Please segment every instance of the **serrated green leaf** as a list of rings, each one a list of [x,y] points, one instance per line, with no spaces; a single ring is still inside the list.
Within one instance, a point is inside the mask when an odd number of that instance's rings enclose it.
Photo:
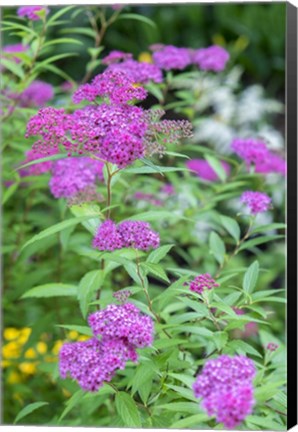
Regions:
[[[137,407],[135,402],[130,395],[124,392],[119,392],[116,394],[115,401],[116,409],[124,423],[125,427],[141,427],[142,425],[140,415]]]
[[[285,237],[282,235],[272,235],[268,236],[262,236],[255,239],[252,239],[245,242],[240,246],[239,251],[240,251],[251,248],[255,246],[260,245],[266,243],[270,241],[277,240]]]
[[[86,317],[88,310],[88,306],[90,302],[95,291],[101,288],[104,278],[104,274],[102,270],[94,270],[87,273],[81,280],[79,284],[78,291],[78,298],[80,306],[81,311],[84,318]]]
[[[45,405],[48,405],[48,402],[36,402],[28,405],[21,410],[16,417],[14,421],[14,424],[18,423],[17,422],[39,408]]]
[[[233,219],[229,217],[220,215],[220,220],[225,229],[228,231],[231,236],[235,239],[236,243],[238,243],[240,238],[240,228],[237,222]]]
[[[256,259],[249,267],[244,276],[243,281],[243,287],[244,291],[248,293],[252,293],[256,285],[258,279],[259,271],[259,264],[257,260]]]
[[[213,231],[210,235],[209,238],[209,245],[211,253],[213,254],[216,260],[219,264],[223,264],[224,260],[225,251],[225,247],[224,243],[217,233]]]
[[[142,262],[144,263],[141,263],[141,267],[146,271],[150,273],[155,276],[164,281],[169,282],[169,280],[162,266],[158,264],[146,262]]]
[[[146,261],[146,262],[151,263],[159,263],[168,253],[174,245],[166,245],[159,247],[159,248],[152,251],[149,255]]]

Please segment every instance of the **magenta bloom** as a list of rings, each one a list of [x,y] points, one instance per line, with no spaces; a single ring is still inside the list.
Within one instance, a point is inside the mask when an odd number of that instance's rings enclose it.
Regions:
[[[257,165],[264,163],[267,160],[269,151],[266,145],[263,141],[256,139],[249,138],[245,139],[240,138],[236,138],[231,145],[231,149],[241,158],[245,161],[248,166],[252,164]]]
[[[105,72],[96,76],[91,83],[81,85],[76,91],[73,96],[73,103],[79,103],[83,100],[93,101],[98,97],[108,98],[112,103],[119,104],[123,104],[134,99],[142,100],[146,98],[148,92],[142,87],[134,85],[135,81],[125,73],[121,71],[115,71],[107,69]]]
[[[53,168],[53,174],[49,184],[51,192],[55,198],[69,198],[74,196],[88,187],[94,185],[98,176],[98,171],[102,169],[102,163],[89,158],[83,157],[73,158],[61,159],[56,162]]]
[[[255,215],[259,213],[266,212],[270,207],[271,203],[271,199],[267,194],[259,192],[249,191],[245,191],[241,196],[240,201],[248,206],[249,210],[250,210],[251,214]]]
[[[20,17],[26,17],[30,20],[35,21],[42,19],[35,13],[45,9],[46,13],[50,12],[49,11],[48,8],[46,8],[43,6],[23,6],[19,8],[18,7],[17,14]]]
[[[278,173],[284,176],[286,175],[287,170],[287,166],[286,162],[283,158],[276,154],[272,153],[268,151],[268,153],[264,161],[260,162],[258,162],[255,166],[255,172],[266,174],[269,173]]]
[[[20,44],[7,45],[3,47],[2,51],[7,54],[10,55],[11,55],[14,53],[22,53],[28,51],[30,47],[28,45],[24,45],[19,43]],[[17,57],[13,56],[11,56],[13,61],[16,63],[20,63],[21,61],[22,60]],[[3,67],[1,64],[1,68]]]
[[[150,224],[142,221],[125,221],[117,225],[112,220],[105,220],[99,227],[93,242],[93,247],[100,250],[105,251],[103,250],[111,251],[124,248],[133,248],[146,251],[152,248],[157,248],[159,245],[160,239],[158,234],[151,229]]]
[[[246,323],[243,331],[238,329],[235,330],[236,335],[240,337],[241,338],[249,338],[250,336],[257,335],[259,330],[256,322],[251,321]],[[240,308],[233,307],[234,312],[238,315],[245,315],[245,311],[242,309],[238,309]]]
[[[107,56],[102,59],[102,64],[107,65],[108,65],[120,62],[119,61],[132,59],[132,57],[133,57],[131,53],[126,53],[122,51],[116,50],[112,50]]]
[[[40,107],[46,104],[49,100],[53,98],[54,94],[54,90],[52,86],[45,82],[38,80],[31,82],[28,88],[23,91],[18,97],[20,102],[20,106],[24,107],[28,107],[33,106]]]
[[[124,73],[130,77],[134,81],[132,82],[138,83],[145,84],[151,81],[158,83],[162,82],[163,78],[162,73],[158,66],[149,63],[139,62],[135,60],[130,59],[120,63],[111,64],[108,68],[107,71],[119,71]]]
[[[278,349],[279,345],[275,343],[271,342],[269,344],[268,342],[266,349],[272,352],[276,351]]]
[[[222,355],[215,359],[208,360],[205,364],[202,371],[197,377],[193,387],[195,397],[199,398],[203,398],[202,405],[207,412],[209,416],[216,416],[216,421],[224,424],[224,426],[231,428],[239,424],[245,419],[247,415],[251,414],[254,403],[253,390],[253,386],[252,382],[256,372],[254,364],[250,359],[244,356],[237,356],[231,357],[226,355]]]
[[[175,189],[173,185],[171,184],[164,184],[160,189],[161,192],[165,194],[171,196],[169,195],[174,195],[175,193]]]
[[[190,50],[186,48],[180,48],[170,45],[166,46],[162,46],[156,45],[155,48],[160,48],[153,53],[153,60],[156,65],[160,68],[166,70],[177,69],[182,70],[186,68],[187,66],[191,64],[191,59]]]
[[[197,276],[194,280],[190,282],[189,287],[190,291],[195,292],[199,294],[201,294],[206,290],[210,290],[216,287],[219,287],[219,284],[212,278],[210,274],[206,273],[205,274],[201,274]]]
[[[220,72],[225,68],[226,64],[230,57],[228,52],[224,48],[214,45],[207,48],[203,48],[201,49],[195,50],[192,56],[192,62],[197,65],[200,69],[210,71]]]
[[[206,160],[202,159],[194,159],[189,161],[188,162],[187,160],[186,165],[189,170],[193,171],[202,179],[208,181],[216,181],[218,180],[218,176],[217,174]],[[230,165],[226,162],[221,160],[221,164],[228,176],[230,173]]]
[[[22,177],[27,176],[33,176],[42,174],[51,171],[51,170],[53,166],[53,162],[51,161],[48,161],[44,162],[38,163],[22,169],[20,170],[20,174]],[[39,154],[33,151],[34,150],[30,150],[26,152],[26,158],[22,163],[22,165],[45,157],[45,155],[43,154]]]

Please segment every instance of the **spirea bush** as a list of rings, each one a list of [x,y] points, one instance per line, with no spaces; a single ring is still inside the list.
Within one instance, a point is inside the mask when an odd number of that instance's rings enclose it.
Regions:
[[[1,51],[3,144],[4,258],[4,321],[2,361],[5,385],[5,423],[111,427],[277,430],[286,429],[284,314],[284,209],[286,165],[281,133],[278,143],[260,130],[274,128],[273,113],[282,110],[280,102],[266,110],[266,96],[260,96],[260,116],[241,119],[245,89],[229,46],[177,46],[155,43],[136,58],[121,46],[105,46],[105,37],[121,19],[133,25],[156,26],[148,17],[134,13],[130,7],[81,7],[47,8],[40,6],[24,6],[6,16],[3,25],[8,41]],[[82,34],[95,44],[87,49],[90,56],[84,75],[78,83],[63,70],[59,62],[86,49],[81,38]],[[68,31],[67,38],[53,30],[62,23]],[[86,24],[75,28],[78,17]]]

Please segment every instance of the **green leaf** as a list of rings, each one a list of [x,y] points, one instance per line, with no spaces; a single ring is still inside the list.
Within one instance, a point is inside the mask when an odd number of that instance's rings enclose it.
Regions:
[[[170,403],[161,405],[157,405],[154,407],[154,411],[156,410],[160,410],[160,409],[182,413],[183,412],[193,414],[197,414],[198,412],[198,404],[193,402],[172,402]]]
[[[58,421],[60,423],[63,418],[77,405],[80,403],[84,395],[84,390],[80,389],[74,393],[66,403],[66,407],[62,413]]]
[[[91,219],[96,219],[96,217],[94,216],[84,216],[80,217],[69,219],[54,225],[51,227],[44,230],[30,239],[30,240],[25,243],[21,249],[21,251],[25,249],[29,245],[46,238],[63,230],[84,221]],[[98,220],[98,215],[97,218]]]
[[[101,213],[100,209],[101,208],[97,205],[85,203],[84,204],[78,205],[74,205],[70,207],[71,213],[75,215],[77,217],[86,217],[86,219],[81,221],[82,225],[94,236],[100,224],[100,220],[99,217]]]
[[[194,310],[198,313],[198,317],[201,316],[208,316],[208,309],[204,304],[197,301],[195,301],[191,300],[186,297],[180,297],[180,299],[179,300]]]
[[[225,229],[228,231],[231,236],[235,239],[236,243],[238,243],[240,239],[240,228],[237,222],[233,219],[229,217],[220,215],[220,220]]]
[[[217,349],[220,350],[225,346],[228,340],[228,333],[227,333],[224,331],[219,331],[214,333],[213,332],[212,340],[215,344]]]
[[[150,211],[142,213],[137,214],[126,219],[127,220],[138,220],[151,221],[155,221],[155,220],[159,221],[162,219],[167,219],[167,220],[171,219],[175,219],[192,220],[169,211],[164,211],[160,210],[162,211]]]
[[[74,325],[57,325],[57,327],[59,327],[67,329],[72,331],[72,330],[76,331],[81,334],[92,337],[93,335],[91,328],[86,326]]]
[[[240,354],[244,354],[248,353],[257,357],[262,358],[262,356],[257,350],[247,343],[241,340],[233,340],[228,343],[227,347],[230,348]]]
[[[123,173],[132,174],[150,174],[158,172],[159,173],[170,172],[183,171],[187,171],[187,169],[174,167],[170,167],[156,166],[155,164],[155,167],[146,166],[133,168],[127,168],[122,170]]]
[[[46,47],[58,44],[76,44],[81,45],[84,43],[81,41],[76,39],[70,38],[57,38],[59,39],[54,39],[47,42],[43,45],[43,48]]]
[[[15,171],[20,170],[26,168],[30,166],[44,162],[51,161],[55,161],[60,159],[64,159],[68,157],[66,154],[57,154],[53,155],[37,159],[27,163],[23,165],[18,166]]]
[[[23,70],[21,66],[17,63],[11,60],[5,59],[6,58],[1,58],[1,64],[7,69],[22,80],[25,78],[25,75]]]
[[[171,424],[170,428],[177,429],[186,429],[194,425],[199,426],[211,418],[208,415],[204,413],[200,413],[180,420],[175,422]],[[199,406],[197,409],[198,409],[199,412]]]
[[[151,388],[152,388],[153,378],[156,374],[152,368],[152,367],[149,362],[147,362],[143,364],[140,364],[137,368],[135,373],[133,377],[132,394],[132,396],[138,391],[144,403],[146,403],[150,394]],[[142,392],[142,388],[146,388],[144,392]]]
[[[141,267],[143,268],[153,275],[156,276],[162,280],[168,282],[170,282],[162,266],[158,264],[146,262],[142,263],[141,262]]]
[[[275,430],[273,431],[280,430],[284,431],[287,430],[287,429],[286,425],[281,424],[267,417],[266,418],[253,415],[251,415],[246,417],[245,422],[248,426],[249,424],[249,429],[255,430],[255,426],[254,425],[260,426],[263,430]]]
[[[209,164],[218,176],[221,181],[223,182],[226,180],[227,176],[227,174],[220,161],[216,158],[210,155],[204,155],[205,159]]]
[[[262,233],[265,231],[280,229],[286,229],[287,227],[287,225],[283,223],[271,223],[273,224],[268,224],[259,226],[255,228],[251,231],[251,234],[257,233],[261,232]]]
[[[166,245],[159,247],[159,248],[152,251],[149,255],[146,261],[146,262],[151,263],[159,263],[168,253],[174,245]]]
[[[87,273],[81,280],[79,284],[78,291],[78,298],[80,306],[81,311],[84,318],[86,317],[88,310],[88,306],[90,302],[95,291],[101,288],[104,278],[104,274],[102,270],[95,270]]]
[[[121,14],[117,19],[117,20],[121,20],[126,19],[139,21],[144,23],[156,29],[156,26],[155,22],[150,19],[149,18],[142,15],[135,14],[131,13],[127,13],[125,14]]]
[[[240,246],[239,251],[251,248],[258,245],[266,243],[270,241],[276,240],[282,238],[284,238],[284,235],[271,235],[269,236],[262,236],[255,239],[252,239],[245,242]]]
[[[15,424],[20,420],[28,415],[39,408],[45,405],[48,405],[48,402],[36,402],[28,405],[21,410],[16,417],[14,421],[14,425]]]
[[[243,287],[244,291],[248,293],[252,293],[256,285],[258,279],[259,271],[259,265],[258,261],[254,261],[249,267],[244,276],[243,281]]]
[[[49,283],[51,284],[40,285],[31,289],[21,296],[21,298],[30,298],[34,297],[39,298],[49,297],[66,296],[76,296],[78,288],[74,285],[65,284],[61,283]]]
[[[124,423],[125,427],[141,427],[142,425],[140,415],[135,402],[130,395],[124,392],[117,392],[115,399],[115,403],[117,411]]]
[[[93,30],[89,28],[82,28],[70,27],[72,28],[66,27],[68,28],[61,29],[60,32],[62,34],[68,34],[72,33],[83,34],[83,35],[91,37],[93,39],[95,39],[96,34],[95,34],[94,30]]]
[[[225,251],[225,247],[224,243],[216,232],[212,231],[209,237],[209,245],[211,252],[219,263],[219,264],[223,264],[224,260]]]
[[[56,21],[63,15],[74,8],[76,6],[68,6],[61,9],[60,9],[53,15],[51,17],[47,22],[47,26],[49,26],[54,25],[55,21]]]
[[[19,186],[19,184],[20,183],[16,182],[12,184],[5,190],[5,191],[3,195],[2,201],[2,205],[4,205],[14,193],[15,193]]]

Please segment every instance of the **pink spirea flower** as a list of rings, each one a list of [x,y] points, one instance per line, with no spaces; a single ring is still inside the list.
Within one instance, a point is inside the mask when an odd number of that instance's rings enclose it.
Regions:
[[[209,181],[217,181],[219,178],[217,174],[207,161],[203,159],[194,159],[186,162],[186,165],[189,170],[194,171],[197,175],[199,177],[204,180]],[[221,164],[228,176],[230,173],[230,165],[226,162],[221,160]]]
[[[236,335],[237,336],[243,338],[248,338],[254,335],[257,335],[259,330],[258,325],[256,322],[251,321],[246,323],[243,330],[236,329],[234,332]],[[245,315],[245,311],[242,309],[238,309],[240,308],[233,307],[234,312],[238,315]]]
[[[120,339],[134,348],[143,348],[152,344],[153,338],[153,323],[152,318],[141,313],[139,309],[134,305],[130,303],[126,303],[122,305],[109,305],[103,310],[95,312],[88,317],[88,323],[91,328],[94,335],[99,336],[104,340],[116,339]]]
[[[190,291],[195,292],[199,294],[201,294],[206,290],[210,290],[214,288],[219,287],[219,284],[213,279],[209,273],[204,273],[206,274],[201,274],[197,276],[194,280],[189,283],[189,287]]]
[[[53,168],[53,174],[49,184],[51,192],[55,198],[67,198],[75,196],[79,192],[90,186],[95,184],[97,176],[98,176],[97,171],[103,167],[101,163],[90,158],[82,157],[74,158],[61,159],[56,162]]]
[[[207,48],[202,48],[194,51],[192,55],[192,62],[197,65],[200,69],[210,71],[220,72],[225,68],[226,64],[230,57],[228,52],[224,48],[214,45]]]
[[[278,349],[279,345],[275,343],[271,342],[267,344],[266,349],[272,352],[276,351]]]
[[[46,8],[43,6],[23,6],[19,8],[18,7],[17,14],[20,17],[26,17],[30,20],[34,21],[39,20],[41,19],[39,15],[36,14],[36,12],[38,12],[42,10],[45,10],[47,14],[49,12],[48,8]]]
[[[265,162],[268,156],[269,151],[265,143],[258,139],[249,138],[245,139],[239,138],[235,138],[231,145],[231,149],[241,158],[245,161],[248,166],[252,164],[256,165],[261,164]]]
[[[278,173],[284,176],[286,175],[287,170],[287,166],[286,162],[283,158],[278,155],[271,152],[268,152],[268,153],[264,161],[256,163],[255,168],[255,172],[264,174],[273,173]]]
[[[116,63],[120,62],[119,61],[132,59],[132,54],[117,50],[112,50],[107,56],[102,59],[102,64],[106,65],[110,65]]]
[[[240,201],[248,206],[249,210],[250,210],[251,214],[255,215],[259,213],[265,212],[270,208],[271,202],[271,198],[266,194],[261,192],[247,191],[241,195]]]
[[[215,359],[208,360],[205,364],[202,371],[197,377],[193,387],[195,397],[199,398],[203,398],[202,406],[207,412],[209,416],[216,416],[217,422],[221,422],[227,427],[231,428],[241,423],[247,415],[251,414],[254,402],[252,381],[255,375],[256,371],[253,361],[245,356],[237,356],[231,357],[226,355],[222,355]]]
[[[190,50],[186,48],[179,48],[171,45],[165,46],[160,46],[156,45],[155,48],[159,49],[153,53],[153,60],[156,65],[160,68],[166,70],[177,69],[182,70],[186,68],[187,66],[191,64],[191,59]]]
[[[83,100],[93,101],[98,97],[108,98],[112,103],[123,104],[134,99],[141,100],[145,99],[147,95],[147,91],[143,87],[134,85],[135,81],[125,73],[121,71],[106,70],[105,72],[96,76],[89,85],[89,83],[81,85],[76,91],[73,96],[73,103],[79,103]]]
[[[8,55],[4,55],[4,57],[8,57],[12,59],[15,63],[20,63],[21,61],[21,59],[12,55],[15,53],[22,53],[28,51],[30,47],[28,45],[24,45],[19,43],[17,44],[3,46],[2,52]],[[1,64],[1,68],[3,67]]]
[[[113,293],[113,297],[117,299],[116,300],[122,304],[126,303],[127,300],[131,295],[132,294],[130,290],[124,290],[120,291]]]
[[[100,250],[112,251],[117,249],[126,248],[133,248],[146,251],[152,248],[158,248],[160,240],[159,234],[152,230],[149,223],[141,221],[125,221],[117,225],[112,220],[107,220],[100,225],[96,234],[93,240],[93,247]]]
[[[174,195],[175,193],[175,189],[173,185],[171,184],[164,184],[160,189],[161,192],[165,194],[171,196],[169,195]]]
[[[54,94],[54,90],[52,86],[45,82],[38,80],[34,80],[18,97],[20,104],[20,106],[24,107],[28,107],[33,106],[40,107],[46,104],[49,100],[53,98]]]
[[[140,62],[130,59],[120,63],[111,64],[107,70],[114,71],[120,71],[128,75],[133,81],[133,82],[138,83],[145,84],[151,81],[157,83],[162,82],[163,78],[161,70],[155,64]]]
[[[53,162],[51,161],[47,161],[45,162],[41,162],[27,167],[20,170],[20,174],[22,177],[27,176],[33,176],[42,174],[51,171],[51,170],[53,166]],[[22,165],[34,161],[38,161],[36,160],[46,157],[44,156],[46,155],[37,153],[32,150],[30,150],[26,152],[26,158],[22,163]]]

